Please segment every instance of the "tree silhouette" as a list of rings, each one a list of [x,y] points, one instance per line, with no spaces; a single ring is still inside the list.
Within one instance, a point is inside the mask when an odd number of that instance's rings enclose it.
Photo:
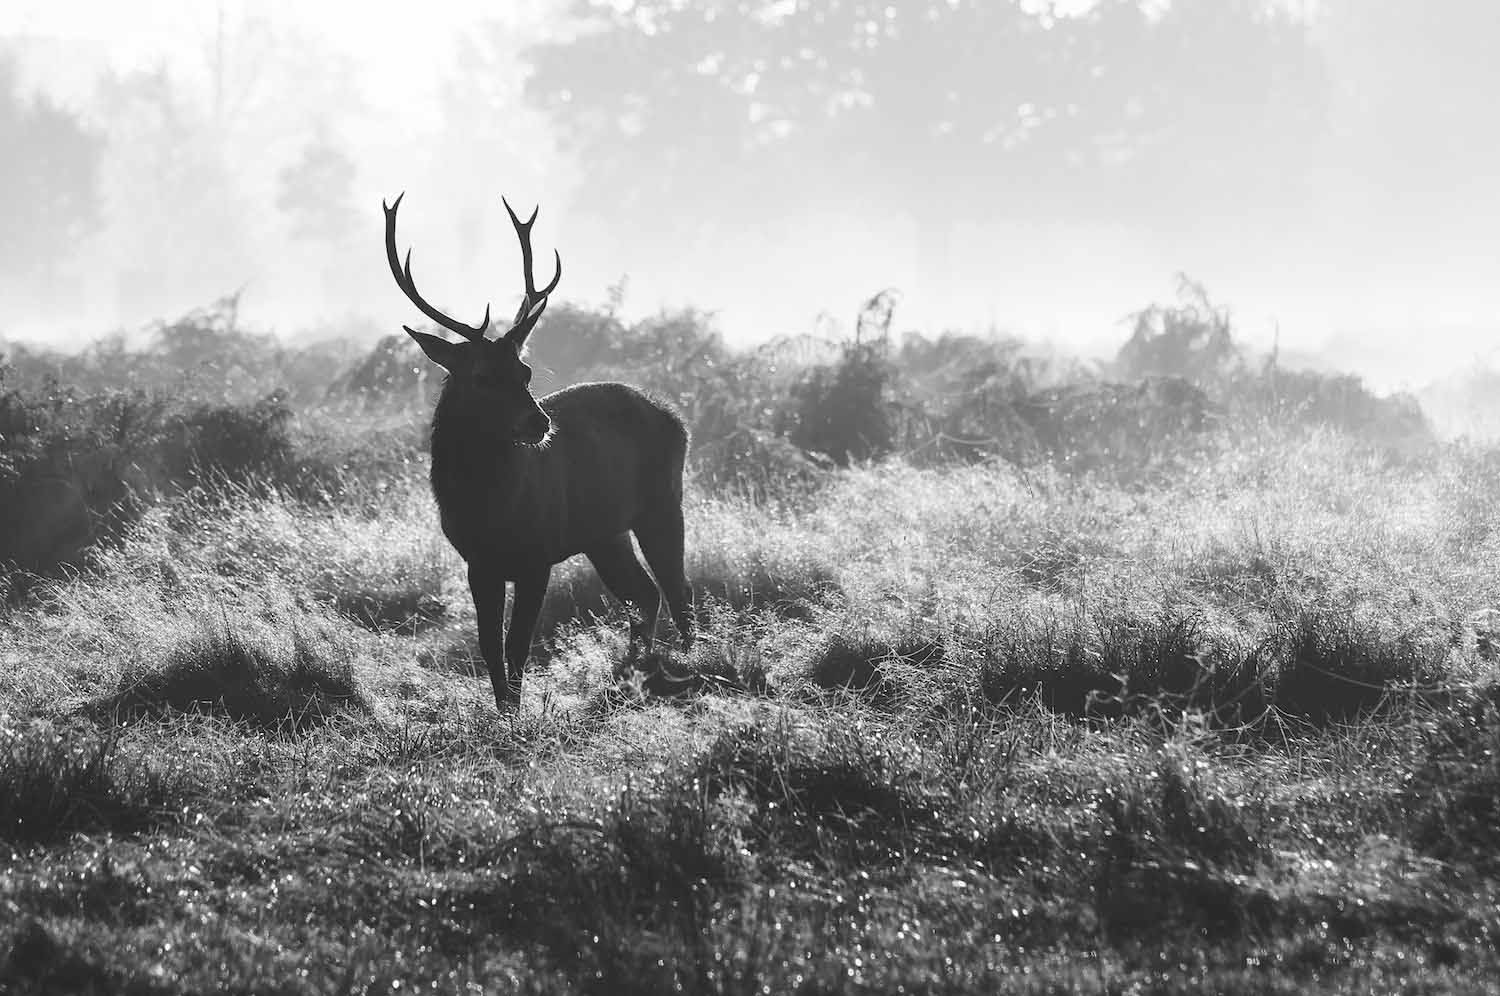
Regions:
[[[109,261],[115,269],[116,303],[123,314],[145,318],[191,300],[221,294],[253,272],[245,204],[240,182],[243,165],[225,142],[225,133],[189,87],[180,84],[163,65],[150,69],[106,74],[98,81],[97,112],[109,122],[110,144],[104,183],[111,224]]]
[[[278,173],[277,207],[288,220],[294,237],[306,241],[340,244],[354,231],[357,216],[352,197],[352,187],[356,172],[354,162],[326,133],[320,132],[303,148],[299,158]]]
[[[1262,0],[1180,0],[1155,16],[1138,0],[1104,0],[1074,17],[1022,0],[720,0],[711,2],[577,0],[578,34],[533,48],[529,98],[550,112],[588,170],[598,203],[658,214],[667,202],[677,215],[751,219],[773,199],[921,204],[921,214],[937,223],[983,216],[1046,216],[1157,209],[1195,192],[1194,179],[1208,172],[1215,197],[1240,180],[1275,182],[1287,168],[1264,148],[1296,149],[1321,128],[1324,82],[1305,25]]]
[[[75,115],[40,95],[28,101],[20,94],[14,64],[0,55],[0,149],[0,218],[4,219],[5,237],[0,239],[0,285],[15,292],[49,294],[59,265],[76,249],[77,245],[99,222],[98,176],[103,144]]]

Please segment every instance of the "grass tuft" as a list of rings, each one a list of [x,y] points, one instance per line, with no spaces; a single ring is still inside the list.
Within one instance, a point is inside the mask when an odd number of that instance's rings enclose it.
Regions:
[[[61,839],[80,831],[108,831],[125,835],[155,826],[177,798],[173,783],[162,771],[139,756],[121,753],[118,730],[100,731],[87,724],[60,726],[44,720],[21,726],[0,725],[0,839],[21,842],[43,842]]]
[[[342,645],[327,633],[286,619],[288,633],[237,627],[226,618],[220,622],[202,622],[171,646],[161,661],[126,668],[115,691],[95,702],[96,711],[126,715],[208,710],[219,712],[231,719],[264,728],[309,728],[348,712],[367,713],[371,704]]]
[[[1399,687],[1434,680],[1448,649],[1448,633],[1420,627],[1403,630],[1388,612],[1304,607],[1298,611],[1284,626],[1280,663],[1275,679],[1273,702],[1281,712],[1320,724],[1369,714],[1382,707]]]

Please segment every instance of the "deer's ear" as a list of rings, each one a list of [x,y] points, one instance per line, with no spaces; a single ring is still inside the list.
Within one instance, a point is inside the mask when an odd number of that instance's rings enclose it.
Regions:
[[[415,340],[429,359],[446,369],[451,371],[459,345],[437,336],[414,330],[409,327],[403,326],[404,330]]]

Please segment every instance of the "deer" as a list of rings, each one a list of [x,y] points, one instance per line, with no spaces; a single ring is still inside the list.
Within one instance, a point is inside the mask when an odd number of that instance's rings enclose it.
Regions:
[[[498,711],[519,708],[523,678],[552,567],[581,552],[592,564],[605,587],[630,613],[630,661],[640,645],[651,648],[663,595],[684,650],[692,647],[693,627],[684,568],[683,472],[690,436],[680,416],[667,405],[624,383],[578,383],[537,399],[531,391],[532,370],[526,361],[527,343],[563,273],[560,252],[554,249],[555,275],[544,288],[535,286],[531,232],[539,207],[523,222],[502,198],[521,247],[524,293],[514,320],[504,333],[489,338],[490,306],[478,326],[465,325],[433,307],[417,292],[408,247],[403,264],[396,242],[397,213],[405,192],[388,205],[383,201],[387,260],[398,287],[425,317],[463,342],[402,326],[428,358],[446,372],[432,416],[430,481],[444,535],[467,565],[467,579],[477,618],[480,653],[487,668]],[[513,587],[509,631],[503,633],[507,583]],[[635,555],[633,534],[651,574]]]

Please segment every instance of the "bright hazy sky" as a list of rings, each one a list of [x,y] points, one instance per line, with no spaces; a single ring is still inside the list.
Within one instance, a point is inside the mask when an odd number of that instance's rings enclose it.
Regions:
[[[451,52],[456,34],[481,19],[506,20],[522,25],[537,22],[544,13],[559,7],[557,0],[424,0],[418,3],[384,5],[328,0],[149,0],[7,0],[0,8],[0,35],[81,40],[97,45],[100,53],[115,70],[147,69],[163,63],[177,70],[203,69],[205,52],[212,46],[221,17],[232,32],[237,22],[254,17],[302,29],[352,59],[372,101],[407,103],[412,96],[431,101],[437,76],[408,69],[439,62]],[[87,87],[91,81],[82,71],[79,79],[68,82]],[[55,67],[58,80],[69,80],[66,67]]]
[[[598,302],[609,285],[629,275],[628,311],[692,304],[715,312],[733,341],[815,330],[822,315],[850,323],[860,301],[886,285],[903,290],[896,328],[980,330],[992,326],[1097,352],[1109,352],[1125,335],[1120,319],[1150,302],[1169,300],[1177,271],[1189,272],[1235,312],[1244,338],[1267,347],[1277,333],[1284,349],[1321,352],[1386,384],[1413,383],[1492,353],[1500,339],[1500,273],[1495,253],[1466,234],[1446,249],[1427,252],[1400,230],[1380,231],[1381,203],[1372,204],[1369,235],[1337,234],[1339,251],[1308,246],[1300,233],[1214,231],[1212,219],[1188,239],[1109,227],[1002,225],[954,233],[948,259],[923,259],[910,230],[880,204],[860,219],[811,211],[779,221],[741,246],[689,245],[636,261],[630,234],[605,218],[581,216],[569,208],[573,184],[588,182],[587,164],[560,165],[547,142],[530,138],[541,125],[517,112],[521,148],[477,162],[433,153],[435,115],[447,63],[460,38],[480,21],[506,21],[520,46],[549,29],[565,0],[433,0],[401,5],[273,0],[152,0],[6,0],[0,4],[0,38],[24,42],[23,78],[74,105],[87,103],[99,72],[168,66],[177,85],[205,92],[220,12],[231,34],[248,19],[268,20],[282,34],[315,39],[317,50],[347,59],[349,80],[367,109],[360,120],[343,124],[360,170],[357,193],[370,252],[349,265],[370,270],[372,292],[359,302],[329,305],[272,270],[247,276],[246,313],[269,328],[294,329],[312,308],[325,315],[359,312],[393,328],[413,316],[380,270],[378,201],[408,189],[402,224],[413,245],[424,292],[463,315],[492,299],[500,313],[512,304],[495,273],[512,273],[514,246],[498,208],[498,193],[544,204],[537,246],[559,245],[567,266],[563,289],[571,299]],[[484,219],[485,234],[469,260],[454,236],[454,219],[467,213]],[[59,337],[42,324],[0,325],[0,336]],[[521,66],[508,86],[519,94]]]

